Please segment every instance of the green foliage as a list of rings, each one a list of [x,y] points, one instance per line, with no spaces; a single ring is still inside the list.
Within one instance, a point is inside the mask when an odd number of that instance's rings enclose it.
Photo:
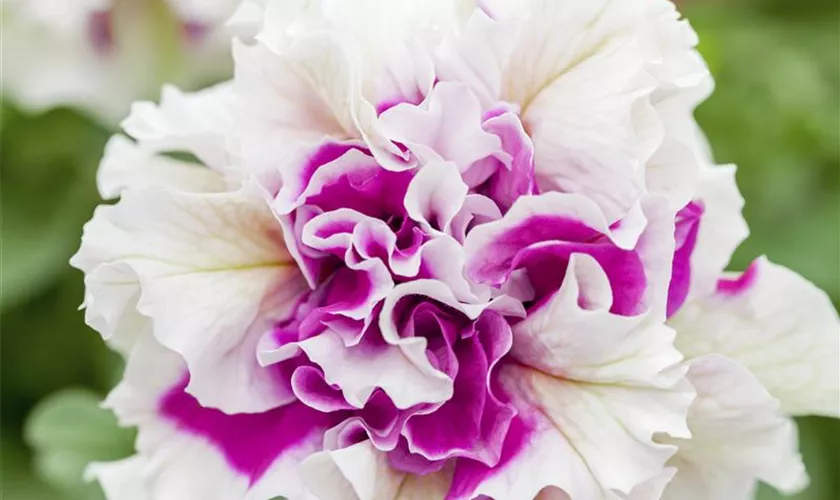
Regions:
[[[67,260],[77,247],[82,223],[89,217],[97,199],[94,177],[95,169],[107,135],[104,131],[78,115],[66,110],[59,110],[37,117],[26,117],[5,104],[1,111],[3,128],[0,143],[3,167],[0,171],[0,182],[3,188],[1,202],[3,227],[2,256],[3,271],[0,283],[3,292],[0,303],[4,311],[28,299],[52,283],[67,270]]]
[[[98,485],[82,482],[83,472],[88,463],[95,461],[109,461],[127,457],[132,453],[135,432],[119,427],[112,413],[98,406],[100,398],[89,390],[69,389],[48,397],[33,410],[24,431],[26,441],[35,452],[34,468],[50,485],[67,494],[69,498],[91,500],[102,497]]]

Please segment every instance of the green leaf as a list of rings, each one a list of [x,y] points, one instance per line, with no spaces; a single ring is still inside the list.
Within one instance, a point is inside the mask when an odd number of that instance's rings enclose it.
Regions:
[[[47,398],[34,409],[25,427],[25,439],[35,452],[35,469],[46,483],[78,499],[94,499],[102,496],[97,485],[85,483],[83,479],[84,468],[91,462],[116,460],[131,455],[133,447],[134,431],[119,427],[113,414],[99,407],[99,397],[90,391],[78,389],[68,389]]]
[[[25,208],[9,204],[3,211],[3,272],[0,281],[3,290],[2,305],[4,310],[24,300],[41,290],[69,266],[67,259],[78,245],[77,239],[79,231],[75,229],[78,225],[79,215],[78,210],[70,209],[40,224],[34,224],[22,213]]]
[[[98,199],[95,186],[95,171],[107,136],[107,132],[87,120],[66,110],[56,110],[45,114],[32,116],[19,113],[4,103],[0,109],[3,115],[3,132],[0,138],[0,179],[3,189],[0,205],[2,220],[2,264],[0,305],[4,311],[44,290],[69,266],[67,261],[79,244],[82,224],[88,219]]]
[[[0,485],[0,498],[12,500],[73,500],[53,489],[33,475],[32,471],[28,469],[28,459],[26,451],[21,443],[8,438],[8,433],[5,438],[0,438],[0,477],[2,481]]]

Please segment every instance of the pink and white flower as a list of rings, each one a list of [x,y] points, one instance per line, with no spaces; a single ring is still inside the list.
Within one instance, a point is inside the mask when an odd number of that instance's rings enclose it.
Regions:
[[[253,44],[234,43],[235,80],[193,95],[168,88],[160,105],[138,103],[124,125],[129,136],[112,139],[100,170],[100,191],[118,203],[98,208],[72,263],[86,273],[86,320],[129,360],[124,379],[105,402],[125,424],[139,427],[136,457],[90,467],[110,498],[305,499],[578,499],[740,498],[760,479],[789,492],[805,481],[789,415],[837,413],[837,315],[823,294],[791,272],[760,260],[741,279],[722,274],[729,257],[746,234],[731,168],[711,166],[691,112],[711,85],[690,29],[666,0],[579,2],[355,1],[249,3],[262,28]],[[167,152],[191,152],[203,165],[173,159]]]
[[[140,2],[127,0],[3,0],[4,66],[2,81],[4,92],[22,106],[34,111],[65,105],[77,107],[110,125],[116,123],[125,116],[132,101],[156,95],[161,84],[167,81],[193,89],[230,76],[230,39],[236,28],[224,26],[237,7],[238,0],[145,0]]]

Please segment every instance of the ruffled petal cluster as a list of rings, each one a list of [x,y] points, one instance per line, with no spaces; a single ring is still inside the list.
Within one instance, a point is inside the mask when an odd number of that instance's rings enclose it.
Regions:
[[[791,493],[808,481],[798,453],[792,415],[838,415],[838,315],[825,295],[796,274],[760,258],[740,277],[723,272],[733,251],[747,234],[732,167],[714,166],[691,113],[712,85],[691,28],[665,0],[539,1],[272,1],[247,3],[246,18],[261,31],[252,41],[234,41],[235,79],[193,95],[167,87],[160,104],[138,103],[108,147],[98,175],[102,196],[120,200],[97,209],[72,264],[85,272],[87,322],[128,359],[124,379],[105,401],[124,424],[138,427],[137,456],[89,467],[110,499],[362,499],[692,499],[749,498],[759,479]]]

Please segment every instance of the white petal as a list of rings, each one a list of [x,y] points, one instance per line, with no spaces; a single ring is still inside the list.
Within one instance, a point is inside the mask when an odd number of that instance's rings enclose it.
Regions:
[[[149,319],[138,312],[137,308],[140,292],[137,273],[127,263],[117,262],[100,265],[85,273],[85,297],[83,305],[85,309],[85,320],[88,325],[100,333],[112,348],[125,355],[133,345],[137,338],[144,334],[151,334],[151,325]],[[72,264],[78,266],[78,262],[71,261]]]
[[[643,191],[642,176],[645,157],[634,129],[633,112],[636,101],[653,87],[649,82],[641,81],[633,83],[639,68],[627,65],[634,57],[618,52],[604,56],[603,60],[591,60],[581,64],[574,72],[566,75],[523,111],[523,123],[534,141],[535,167],[538,183],[542,189],[584,193],[596,201],[611,220],[628,209]]]
[[[101,196],[106,199],[117,198],[126,188],[143,188],[153,186],[168,186],[180,190],[195,192],[215,192],[223,190],[225,186],[221,176],[208,168],[158,155],[153,151],[142,147],[122,135],[115,135],[109,140],[97,174],[97,183]]]
[[[678,20],[680,16],[672,2],[657,2],[652,10],[650,23],[653,33],[654,45],[659,56],[648,70],[659,81],[659,87],[651,96],[650,103],[658,122],[662,139],[646,167],[646,185],[650,191],[667,196],[674,210],[679,210],[689,202],[696,187],[698,172],[701,163],[709,162],[705,150],[697,140],[698,127],[693,115],[697,105],[708,97],[712,82],[707,66],[700,55],[694,48],[698,42],[698,37],[686,20]]]
[[[552,375],[578,381],[609,384],[634,379],[660,386],[670,386],[676,381],[662,376],[661,372],[681,361],[682,355],[673,347],[674,331],[644,315],[631,317],[609,313],[609,308],[612,302],[606,275],[595,260],[587,255],[579,254],[572,256],[564,283],[556,294],[514,327],[514,344],[512,352],[521,362]],[[579,305],[583,293],[589,306],[585,309]],[[591,298],[599,292],[606,295],[606,300]]]
[[[363,71],[363,96],[377,105],[384,100],[402,99],[413,100],[418,96],[421,100],[431,87],[435,76],[428,54],[424,54],[426,38],[433,40],[438,34],[460,29],[459,25],[475,7],[475,0],[430,0],[418,3],[412,0],[360,0],[351,3],[339,0],[323,0],[324,12],[335,28],[349,37],[359,65]]]
[[[663,195],[667,197],[672,208],[675,212],[688,204],[697,189],[697,181],[699,174],[699,163],[689,146],[672,137],[666,136],[662,143],[647,163],[645,176],[647,189],[651,192]]]
[[[497,105],[500,99],[503,75],[506,65],[515,46],[518,28],[514,23],[504,23],[493,20],[482,9],[477,9],[468,20],[461,36],[451,33],[436,50],[435,57],[437,77],[442,81],[458,81],[468,85],[485,110]]]
[[[142,145],[160,151],[190,152],[210,167],[223,172],[231,161],[226,146],[226,136],[233,125],[232,107],[235,103],[231,83],[223,83],[195,93],[184,93],[174,86],[168,85],[163,87],[160,105],[149,102],[137,102],[133,104],[129,115],[122,123],[124,130]]]
[[[104,485],[109,500],[125,500],[122,488],[135,487],[147,492],[149,500],[179,500],[189,498],[220,500],[239,498],[247,500],[268,500],[280,496],[304,500],[310,499],[299,479],[299,466],[303,459],[319,449],[324,429],[307,435],[301,435],[302,439],[284,448],[268,463],[258,465],[260,471],[244,470],[241,464],[229,455],[230,437],[225,438],[222,433],[255,442],[254,432],[277,433],[276,425],[283,422],[283,414],[259,420],[261,415],[225,415],[215,410],[191,407],[176,420],[164,413],[165,399],[182,383],[185,367],[179,356],[158,344],[150,335],[136,343],[129,357],[123,381],[110,393],[104,405],[116,412],[121,424],[138,427],[137,457],[113,464],[95,464],[88,473],[96,475]],[[255,428],[249,428],[249,421],[237,420],[243,417],[251,418],[250,422],[257,422]],[[267,449],[254,449],[253,453],[264,453]],[[192,428],[189,419],[195,420],[199,424]],[[240,454],[247,450],[243,448],[235,451]]]
[[[664,491],[677,472],[675,468],[671,467],[667,467],[660,475],[636,487],[627,495],[622,495],[623,500],[644,500],[661,499]]]
[[[230,72],[229,35],[211,25],[207,34],[199,39],[186,41],[179,38],[180,21],[170,9],[169,2],[116,2],[108,0],[87,0],[57,3],[53,0],[12,0],[3,2],[4,70],[1,78],[4,92],[27,108],[38,111],[61,105],[78,107],[111,127],[124,118],[132,101],[156,95],[164,79],[188,88],[195,88],[223,78]],[[109,11],[112,18],[114,43],[107,47],[98,46],[91,38],[90,15]]]
[[[318,498],[336,500],[389,500],[394,498],[406,474],[391,469],[384,453],[379,452],[368,440],[347,448],[333,451],[325,451],[314,454],[306,459],[302,466],[302,475],[304,483]]]
[[[349,102],[342,102],[342,96],[338,94],[342,86],[347,87],[350,76],[345,57],[339,53],[330,55],[329,51],[335,49],[327,43],[312,47],[313,42],[302,42],[296,60],[287,54],[279,54],[262,43],[249,46],[234,41],[233,49],[236,66],[234,85],[238,96],[236,129],[233,133],[240,144],[244,161],[257,173],[279,169],[286,157],[292,158],[301,149],[319,142],[326,136],[342,139],[349,137],[353,131],[345,128],[352,125],[348,110]],[[327,101],[329,89],[320,89],[332,81],[332,101]],[[308,69],[299,67],[308,61],[305,56],[311,57]],[[350,100],[349,89],[343,100]],[[317,73],[319,62],[325,66]],[[317,79],[329,77],[327,81]]]
[[[778,403],[747,370],[730,360],[718,355],[701,356],[691,361],[688,377],[699,395],[690,408],[688,420],[692,435],[691,439],[667,439],[663,441],[679,445],[679,451],[671,462],[678,470],[676,477],[668,487],[664,498],[676,500],[750,499],[757,480],[762,480],[789,494],[806,486],[807,477],[797,449],[796,427],[791,420],[780,415]]]
[[[449,163],[433,162],[423,166],[412,179],[405,196],[405,205],[408,216],[424,225],[427,231],[431,231],[433,227],[448,234],[450,224],[463,205],[467,194],[468,188],[459,175],[456,165]]]
[[[421,476],[408,475],[391,468],[385,454],[376,449],[368,440],[347,448],[334,451],[326,451],[315,454],[306,459],[302,466],[302,476],[307,488],[320,499],[341,500],[432,500],[445,498],[447,492],[451,474],[443,471]]]
[[[92,2],[59,3],[29,0],[9,5],[4,1],[2,27],[4,35],[2,86],[5,94],[26,108],[37,111],[61,105],[77,106],[107,124],[114,124],[124,117],[132,100],[151,91],[147,78],[136,78],[138,72],[128,65],[124,57],[104,58],[99,55],[88,38],[88,17],[102,6]],[[124,41],[130,43],[135,64],[152,63],[155,54],[150,44],[141,48],[130,39]],[[150,20],[149,9],[140,7],[134,14],[133,25],[141,30]]]
[[[625,499],[634,489],[660,477],[665,463],[677,448],[654,443],[654,434],[689,436],[684,416],[693,396],[692,390],[683,382],[669,389],[658,389],[630,383],[602,385],[577,382],[556,378],[522,366],[511,366],[504,373],[505,388],[520,408],[529,428],[515,453],[496,470],[482,475],[482,471],[463,472],[456,469],[453,482],[456,498],[470,498],[482,494],[495,498],[514,500],[530,500],[543,490],[561,489],[572,500]]]
[[[709,354],[718,353],[733,359],[751,371],[773,396],[781,401],[782,408],[786,413],[795,415],[816,414],[831,416],[840,416],[840,363],[837,356],[840,351],[840,320],[830,300],[825,293],[795,273],[761,258],[739,279],[722,281],[714,294],[688,301],[670,323],[678,331],[677,346],[688,358]]]
[[[279,228],[266,203],[250,184],[235,193],[196,194],[157,188],[126,192],[118,205],[98,209],[92,221],[86,227],[81,248],[71,263],[92,276],[103,266],[120,265],[121,280],[113,283],[101,278],[88,301],[121,311],[129,312],[128,301],[133,300],[128,269],[135,274],[139,291],[137,311],[151,320],[155,338],[184,357],[192,375],[189,390],[206,405],[236,411],[258,411],[273,407],[285,400],[267,373],[258,366],[255,352],[258,339],[290,306],[305,286],[299,272],[285,248]],[[110,296],[112,284],[120,290],[121,303]],[[97,316],[120,318],[117,312],[99,311]],[[250,387],[251,391],[241,391],[242,386]],[[110,324],[119,323],[112,318]]]
[[[592,197],[606,212],[609,218],[628,208],[642,191],[641,174],[645,158],[637,135],[634,113],[638,102],[655,89],[656,81],[643,71],[649,57],[641,40],[643,20],[650,7],[642,2],[619,2],[606,0],[585,2],[535,0],[527,3],[528,17],[506,70],[503,85],[503,99],[520,104],[523,121],[534,142],[538,180],[542,188],[584,193]]]
[[[140,456],[133,456],[122,460],[111,462],[99,462],[90,464],[85,471],[85,480],[90,481],[95,480],[99,482],[107,499],[112,500],[151,500],[144,481],[143,472],[147,462]]]
[[[448,489],[451,473],[445,470],[422,476],[415,476],[392,469],[385,454],[377,449],[367,440],[348,448],[332,451],[324,451],[311,456],[304,461],[301,472],[305,486],[320,499],[341,500],[432,500],[445,497]]]
[[[693,130],[691,111],[698,101],[684,96],[698,97],[696,90],[708,80],[708,70],[694,47],[698,38],[669,1],[601,0],[578,2],[571,0],[527,0],[511,2],[489,0],[481,4],[491,19],[476,14],[467,25],[463,35],[447,41],[437,52],[438,66],[443,79],[458,79],[467,82],[484,103],[502,99],[519,105],[523,122],[534,142],[536,171],[540,188],[585,193],[599,204],[612,222],[619,213],[628,209],[645,189],[667,196],[677,209],[684,205],[693,189],[698,160],[693,154],[677,155],[681,137],[670,132],[671,122],[679,119],[679,127]],[[687,101],[678,116],[667,106],[673,101]]]

